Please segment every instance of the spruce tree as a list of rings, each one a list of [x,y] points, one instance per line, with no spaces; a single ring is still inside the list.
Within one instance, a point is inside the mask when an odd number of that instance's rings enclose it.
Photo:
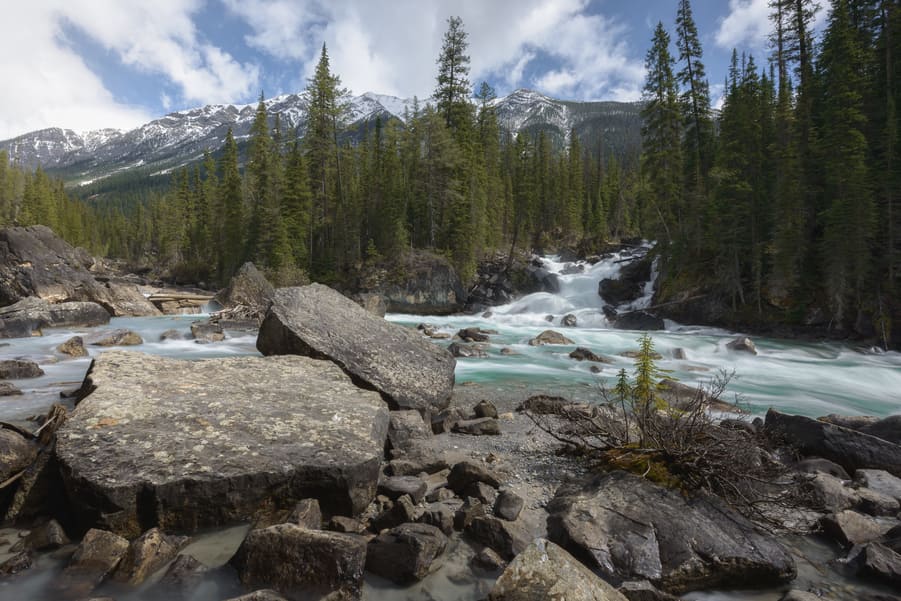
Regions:
[[[456,15],[447,19],[448,26],[437,62],[438,68],[437,83],[433,96],[439,114],[443,117],[446,126],[456,133],[466,124],[469,111],[469,97],[472,92],[469,80],[470,58],[466,53],[468,47],[467,34],[463,27],[462,19]]]

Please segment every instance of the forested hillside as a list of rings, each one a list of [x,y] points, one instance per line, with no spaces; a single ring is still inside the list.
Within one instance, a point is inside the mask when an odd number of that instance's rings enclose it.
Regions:
[[[901,172],[898,167],[899,0],[832,0],[821,37],[811,29],[816,8],[813,0],[771,0],[771,51],[768,57],[734,53],[720,111],[713,110],[700,41],[688,0],[678,0],[674,28],[657,25],[646,61],[641,158],[601,151],[605,141],[570,132],[563,147],[541,127],[524,127],[517,136],[504,132],[490,85],[482,83],[472,101],[466,31],[458,18],[448,20],[432,98],[412,106],[405,120],[377,119],[356,141],[344,136],[349,100],[323,46],[318,66],[304,94],[308,116],[306,134],[298,141],[268,112],[261,96],[243,164],[231,131],[223,149],[176,173],[167,192],[141,191],[132,199],[93,210],[67,200],[61,186],[40,173],[26,174],[2,161],[3,220],[22,223],[48,222],[71,240],[131,261],[167,268],[187,279],[223,282],[246,260],[253,260],[281,284],[309,278],[331,283],[345,281],[376,258],[390,259],[409,249],[427,249],[447,256],[466,279],[486,255],[514,250],[597,249],[603,242],[634,235],[656,240],[662,271],[657,299],[675,318],[736,326],[781,323],[828,328],[889,340],[893,315],[898,316],[901,257],[897,200]]]

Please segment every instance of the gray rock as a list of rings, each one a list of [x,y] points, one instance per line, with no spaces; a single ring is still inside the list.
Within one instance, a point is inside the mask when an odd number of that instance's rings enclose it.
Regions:
[[[865,546],[858,559],[861,574],[874,578],[895,586],[901,586],[901,554],[877,542],[873,542]]]
[[[578,361],[585,361],[601,363],[611,363],[611,360],[596,354],[588,348],[583,347],[579,347],[570,353],[569,352],[569,357]]]
[[[477,499],[489,508],[493,506],[498,497],[498,490],[483,482],[475,482],[467,487],[464,491],[462,497]]]
[[[677,360],[687,360],[687,354],[684,348],[678,347],[673,349],[672,353],[672,357]]]
[[[261,321],[274,297],[275,290],[272,285],[256,267],[253,263],[246,262],[232,278],[226,288],[217,293],[214,300],[226,309],[240,307],[249,309],[255,318]]]
[[[507,562],[496,552],[488,547],[483,547],[473,558],[472,563],[478,567],[492,572],[502,570],[507,566]]]
[[[193,590],[197,588],[209,571],[209,567],[190,555],[181,554],[170,564],[156,586],[166,597],[187,598]]]
[[[494,404],[486,400],[482,400],[473,407],[474,414],[478,418],[491,418],[498,419],[498,411]]]
[[[484,358],[488,356],[486,352],[474,346],[452,342],[447,349],[452,356],[456,358]]]
[[[472,327],[459,330],[456,335],[458,337],[463,341],[468,343],[479,342],[489,342],[490,338],[488,334],[477,327]]]
[[[451,432],[476,436],[491,435],[500,435],[501,433],[497,419],[487,417],[468,420],[461,420],[456,422],[452,425]]]
[[[197,343],[204,344],[225,341],[225,334],[221,325],[208,322],[193,322],[190,327],[192,337]]]
[[[88,344],[94,346],[133,346],[143,344],[143,339],[136,333],[130,330],[124,329],[116,329],[114,330],[98,332],[87,339]]]
[[[455,499],[448,499],[446,500],[430,503],[424,510],[419,518],[420,522],[439,528],[445,535],[451,535],[454,530],[454,523],[456,512],[462,505],[462,501]]]
[[[558,332],[551,330],[545,330],[537,336],[529,340],[528,344],[531,346],[552,345],[570,345],[575,343]]]
[[[877,469],[884,470],[896,476],[901,476],[901,446],[864,433],[801,416],[789,415],[770,409],[766,416],[764,431],[773,439],[790,443],[800,452],[807,455],[814,455],[836,462],[849,472],[853,472],[859,469]]]
[[[524,506],[524,500],[518,495],[507,489],[501,491],[494,505],[494,512],[497,516],[509,521],[513,521],[518,518]]]
[[[10,477],[31,465],[37,454],[38,448],[32,441],[26,440],[20,433],[4,428],[0,428],[0,482],[6,481]]]
[[[415,332],[373,316],[339,293],[325,286],[314,284],[304,287],[277,290],[272,304],[261,327],[256,346],[264,355],[283,354],[298,354],[330,359],[344,369],[351,377],[380,392],[394,408],[419,410],[423,414],[440,410],[448,406],[453,386],[455,361],[449,353],[419,336]]]
[[[396,500],[404,495],[409,495],[414,504],[418,504],[424,497],[428,489],[427,483],[420,478],[413,476],[394,476],[383,479],[379,482],[378,489],[378,493],[384,495],[392,500]]]
[[[111,315],[99,304],[91,302],[66,302],[53,304],[46,300],[30,297],[9,306],[0,308],[0,338],[14,338],[41,335],[41,329],[55,327],[92,327],[108,324]]]
[[[895,476],[883,470],[863,469],[855,471],[854,478],[856,482],[865,487],[877,492],[895,499],[901,501],[901,478]]]
[[[577,317],[572,314],[568,314],[563,316],[561,320],[561,325],[565,327],[577,327],[578,323]]]
[[[883,439],[896,444],[901,444],[901,415],[892,415],[860,428],[863,432]]]
[[[360,599],[366,559],[366,539],[362,536],[318,530],[309,530],[293,524],[280,524],[268,528],[251,531],[229,562],[236,570],[240,581],[246,586],[270,586],[283,593],[301,591],[310,596],[337,593],[341,599]]]
[[[90,529],[85,535],[72,557],[68,565],[53,583],[52,588],[63,598],[77,598],[87,595],[110,575],[128,551],[129,545],[128,540],[105,530]]]
[[[646,331],[653,330],[665,330],[665,323],[663,319],[643,310],[634,310],[618,314],[612,325],[617,329]]]
[[[454,529],[460,531],[468,529],[475,519],[485,516],[486,512],[484,504],[477,499],[471,498],[467,498],[461,506],[456,510],[454,518]]]
[[[376,532],[386,529],[393,528],[405,523],[415,522],[419,516],[416,508],[408,494],[399,498],[387,509],[383,511],[372,520],[370,525],[370,529]]]
[[[295,524],[310,529],[321,529],[323,518],[318,500],[314,499],[302,499],[296,505],[287,518],[285,522]]]
[[[641,581],[630,581],[624,582],[618,587],[618,591],[629,601],[680,601],[677,597],[659,590],[650,582],[645,580]]]
[[[528,545],[507,567],[496,582],[489,596],[489,601],[528,601],[551,600],[580,601],[626,601],[625,597],[609,584],[597,576],[563,549],[551,542],[543,539],[538,539],[533,543]]]
[[[830,414],[828,415],[819,417],[818,420],[845,428],[859,431],[878,422],[879,418],[872,416],[850,415]]]
[[[841,480],[850,480],[851,478],[847,471],[835,462],[820,458],[808,458],[799,462],[794,466],[796,470],[802,473],[814,474],[819,473],[825,473]]]
[[[465,531],[469,536],[478,542],[494,550],[502,557],[508,560],[512,559],[523,551],[531,541],[532,537],[519,522],[511,522],[489,515],[485,515],[474,518]]]
[[[0,564],[0,577],[9,577],[20,573],[31,568],[34,563],[34,553],[31,551],[22,551],[13,555]]]
[[[160,341],[175,340],[184,340],[184,335],[179,330],[175,329],[170,329],[163,332],[160,336]]]
[[[333,516],[329,521],[326,528],[331,531],[343,533],[359,534],[365,530],[365,526],[358,520],[344,516]]]
[[[726,344],[726,347],[730,350],[749,353],[755,355],[757,354],[756,346],[750,338],[746,337],[738,337]]]
[[[22,391],[17,387],[10,382],[6,382],[0,381],[0,397],[15,396],[22,395]]]
[[[110,281],[102,282],[96,280],[76,289],[68,300],[76,301],[91,302],[99,304],[111,315],[115,317],[128,316],[158,316],[163,313],[146,298],[137,286],[132,283]]]
[[[0,360],[0,379],[26,379],[39,377],[44,375],[44,372],[35,361],[20,359],[11,359],[9,360]]]
[[[478,482],[483,482],[495,488],[499,487],[501,483],[497,476],[487,469],[477,464],[470,461],[463,461],[454,465],[447,477],[448,483],[448,487],[459,495],[463,493],[472,484]]]
[[[152,528],[130,543],[128,548],[111,577],[112,580],[134,586],[141,584],[152,574],[177,556],[178,551],[186,545],[189,537],[168,535],[163,533],[159,528]]]
[[[73,336],[58,346],[56,350],[61,353],[74,358],[84,357],[88,356],[88,352],[85,347],[83,338],[80,336]]]
[[[562,486],[549,505],[548,532],[550,538],[600,572],[603,577],[612,582],[640,579],[650,581],[667,592],[679,593],[691,590],[721,587],[763,586],[789,581],[796,575],[792,556],[778,543],[758,533],[751,523],[713,497],[699,497],[689,501],[677,492],[659,487],[647,480],[624,472],[612,472],[578,483]]]
[[[895,525],[898,521],[869,516],[850,510],[845,510],[825,517],[820,520],[820,525],[826,535],[832,537],[841,544],[849,546],[864,544],[877,540],[885,534]]]
[[[413,441],[426,439],[432,437],[432,432],[430,427],[423,419],[419,412],[414,410],[408,410],[404,411],[391,411],[388,432],[388,440],[392,449],[401,450],[405,450],[409,449]]]
[[[375,574],[399,584],[405,584],[421,580],[431,571],[437,567],[435,561],[445,550],[448,540],[444,533],[434,526],[426,524],[404,524],[380,534],[367,544],[366,569]]]
[[[124,351],[109,351],[94,360],[83,389],[94,391],[81,401],[57,434],[56,456],[79,523],[86,526],[101,524],[110,529],[135,536],[152,524],[171,531],[189,531],[250,519],[263,508],[289,508],[302,498],[317,498],[333,513],[356,514],[368,505],[375,493],[389,415],[378,393],[357,388],[334,364],[301,357],[237,358],[185,361]]]
[[[45,551],[57,549],[71,542],[61,525],[56,520],[52,519],[33,528],[25,538],[21,539],[10,548],[11,552],[27,551]]]
[[[388,266],[378,265],[363,276],[358,283],[360,293],[377,293],[385,299],[388,312],[424,315],[445,315],[460,312],[466,297],[466,292],[458,274],[451,263],[444,257],[422,250],[412,250],[391,258]]]
[[[843,481],[830,475],[818,472],[810,481],[813,497],[819,506],[828,511],[837,512],[853,507],[859,502],[859,496],[855,490],[845,485]]]
[[[857,491],[857,497],[855,505],[855,509],[872,516],[897,516],[901,507],[898,500],[890,496],[869,488],[859,488]]]

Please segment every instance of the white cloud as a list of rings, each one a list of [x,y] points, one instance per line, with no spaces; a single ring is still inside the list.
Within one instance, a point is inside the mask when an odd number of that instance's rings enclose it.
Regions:
[[[626,29],[603,15],[587,15],[588,0],[493,0],[489,2],[471,2],[464,0],[394,0],[390,2],[310,0],[299,6],[292,0],[223,0],[229,11],[245,20],[253,31],[246,39],[248,44],[280,59],[297,61],[300,87],[313,72],[321,43],[327,43],[333,71],[341,76],[343,84],[357,93],[374,91],[404,96],[428,97],[434,89],[437,60],[448,16],[459,15],[469,36],[470,79],[474,87],[487,78],[497,87],[510,89],[523,85],[540,87],[545,92],[576,98],[638,98],[644,73],[640,59],[630,57],[625,44]],[[554,61],[555,74],[530,80],[527,75],[528,68],[548,56]]]
[[[189,104],[242,99],[255,92],[259,79],[257,67],[238,63],[227,53],[201,39],[191,18],[203,5],[202,0],[42,0],[12,3],[4,7],[4,17],[0,22],[0,54],[6,58],[0,62],[0,79],[9,86],[0,97],[0,140],[43,127],[57,126],[83,130],[105,127],[129,128],[145,122],[154,116],[146,107],[128,105],[115,98],[100,78],[73,49],[65,36],[66,30],[75,30],[107,51],[125,66],[136,72],[161,76],[179,92],[178,104]]]
[[[727,50],[734,48],[750,47],[752,49],[762,49],[766,47],[768,37],[771,27],[769,16],[768,0],[729,0],[729,14],[721,21],[715,36],[715,41],[718,46]]]

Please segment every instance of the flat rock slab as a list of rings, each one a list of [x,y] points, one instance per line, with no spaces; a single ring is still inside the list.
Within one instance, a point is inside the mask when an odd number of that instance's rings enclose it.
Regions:
[[[394,409],[415,409],[423,414],[440,411],[448,406],[454,383],[455,360],[447,351],[424,339],[414,331],[401,327],[369,313],[352,301],[331,288],[317,283],[302,287],[278,289],[260,329],[256,347],[265,355],[295,354],[329,359],[338,365],[357,382],[382,393]]]
[[[133,536],[156,525],[167,531],[190,531],[248,519],[263,509],[290,509],[302,498],[318,498],[329,513],[357,514],[374,498],[387,431],[388,412],[379,394],[357,388],[342,371],[329,362],[294,356],[261,358],[251,357],[185,361],[119,350],[106,352],[94,361],[82,389],[92,391],[82,400],[59,431],[56,451],[66,489],[81,526],[96,525]]]

